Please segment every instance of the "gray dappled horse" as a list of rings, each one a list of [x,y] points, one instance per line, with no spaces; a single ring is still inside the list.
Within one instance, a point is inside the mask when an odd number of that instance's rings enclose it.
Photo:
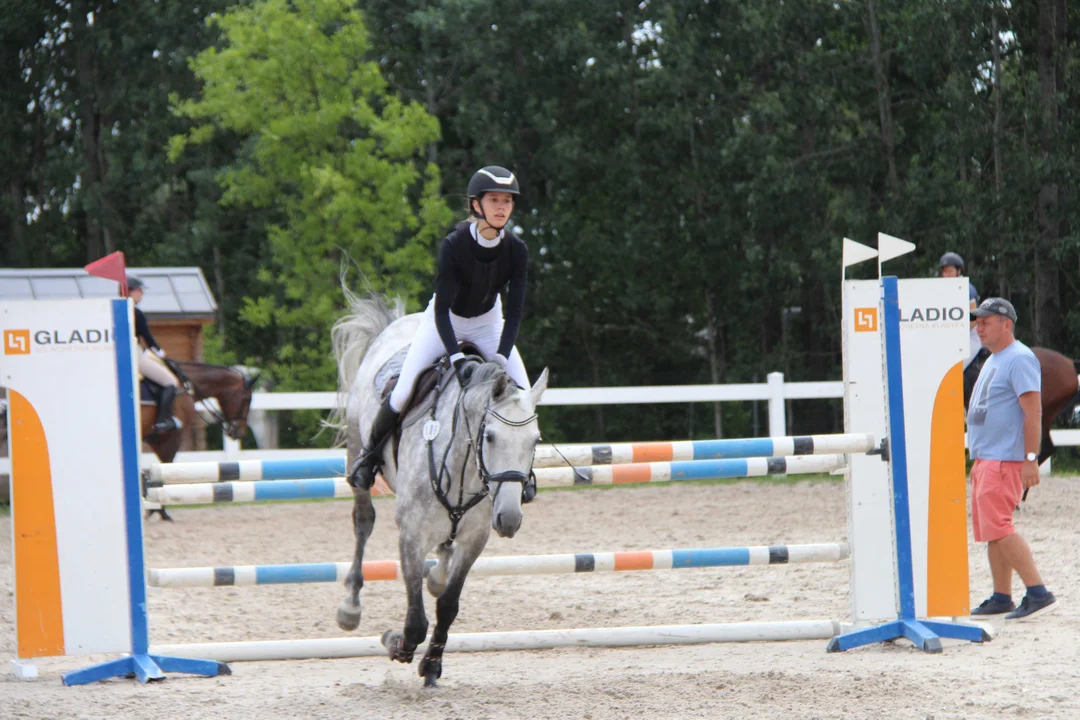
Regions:
[[[451,371],[444,372],[432,393],[402,415],[400,441],[386,443],[382,475],[397,497],[395,521],[399,529],[399,552],[408,605],[403,631],[384,632],[382,640],[390,659],[410,664],[416,647],[425,640],[429,624],[424,609],[423,589],[426,555],[436,549],[438,563],[427,575],[427,588],[436,599],[436,626],[417,673],[432,687],[441,675],[443,652],[450,627],[456,617],[465,577],[485,546],[492,528],[503,537],[513,537],[522,523],[522,488],[531,473],[534,451],[540,437],[535,408],[548,383],[546,368],[531,390],[517,387],[497,363],[484,363],[477,367],[464,391]],[[348,468],[353,465],[378,410],[388,381],[420,323],[421,314],[404,315],[401,303],[392,308],[379,296],[362,299],[346,291],[351,313],[334,324],[332,339],[339,372],[339,393],[346,396],[343,420],[339,412],[332,420],[346,440]],[[337,611],[337,624],[344,630],[356,630],[361,618],[362,565],[365,545],[373,529],[376,514],[369,489],[354,488],[353,522],[356,542],[355,557],[345,582],[347,592]]]

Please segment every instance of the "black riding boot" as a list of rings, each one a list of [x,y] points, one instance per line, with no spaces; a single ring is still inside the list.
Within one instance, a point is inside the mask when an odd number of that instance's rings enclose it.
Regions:
[[[157,419],[153,426],[152,431],[156,434],[164,434],[180,428],[182,424],[173,414],[173,406],[177,392],[176,388],[172,385],[163,387],[158,409]]]
[[[388,439],[399,418],[399,414],[392,409],[388,397],[379,410],[374,420],[368,440],[364,447],[350,469],[347,480],[350,485],[356,488],[370,489],[374,485],[376,473],[381,469],[383,450]]]

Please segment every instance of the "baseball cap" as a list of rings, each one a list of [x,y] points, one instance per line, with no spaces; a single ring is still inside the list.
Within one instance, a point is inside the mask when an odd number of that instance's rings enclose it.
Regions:
[[[998,297],[992,297],[983,301],[976,310],[971,311],[971,317],[986,317],[992,315],[1001,315],[1011,320],[1015,323],[1017,320],[1017,315],[1014,307],[1009,301]]]

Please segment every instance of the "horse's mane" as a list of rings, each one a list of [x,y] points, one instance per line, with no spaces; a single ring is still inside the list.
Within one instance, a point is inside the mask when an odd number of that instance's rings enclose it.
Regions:
[[[485,398],[483,403],[485,407],[498,405],[512,398],[519,388],[510,378],[503,367],[497,362],[482,362],[473,373],[469,381],[468,388],[470,397]],[[492,398],[489,387],[503,381],[503,388]],[[485,392],[475,392],[480,388],[485,388]],[[475,411],[483,408],[474,407]]]
[[[493,362],[482,362],[475,370],[469,382],[470,385],[490,384],[496,381],[500,375],[506,375],[505,371],[500,364]]]

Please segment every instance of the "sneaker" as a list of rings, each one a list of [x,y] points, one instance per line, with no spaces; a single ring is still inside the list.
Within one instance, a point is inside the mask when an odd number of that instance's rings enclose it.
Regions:
[[[1040,600],[1034,600],[1026,595],[1022,600],[1019,608],[1004,617],[1008,620],[1019,620],[1023,621],[1033,619],[1038,616],[1050,612],[1057,607],[1056,598],[1051,591],[1046,597]]]
[[[1005,602],[996,601],[992,596],[982,602],[978,607],[970,612],[970,617],[981,617],[998,616],[1014,612],[1017,607],[1015,603],[1011,601]]]

